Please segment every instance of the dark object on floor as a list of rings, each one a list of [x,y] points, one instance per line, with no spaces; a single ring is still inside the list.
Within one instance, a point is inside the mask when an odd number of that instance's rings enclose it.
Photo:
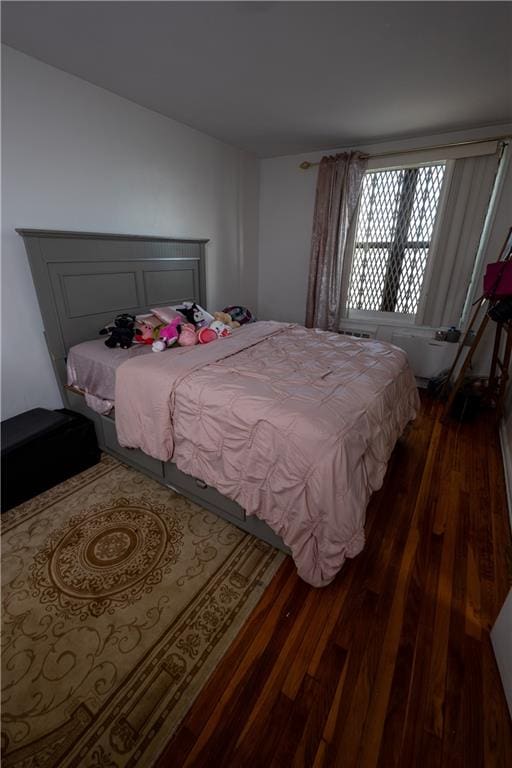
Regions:
[[[82,415],[66,409],[61,409],[53,411],[41,408],[36,408],[1,422],[2,447],[1,452],[2,477],[1,482],[1,508],[3,512],[35,496],[98,462],[100,458],[93,422]]]
[[[445,369],[436,376],[432,377],[428,380],[427,387],[427,391],[436,399],[440,397],[443,390],[447,381],[449,370]]]
[[[481,377],[471,378],[467,377],[457,392],[453,401],[451,412],[451,416],[460,422],[474,420],[477,415],[481,410],[485,403],[487,380]]]
[[[473,421],[481,410],[482,404],[481,398],[477,395],[467,390],[462,389],[456,394],[451,411],[451,417],[459,422],[468,421]]]

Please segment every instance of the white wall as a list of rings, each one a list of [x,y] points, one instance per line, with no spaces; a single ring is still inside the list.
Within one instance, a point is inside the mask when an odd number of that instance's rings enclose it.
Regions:
[[[22,240],[14,231],[16,227],[60,229],[210,238],[207,253],[207,291],[209,308],[220,309],[228,303],[240,303],[257,308],[258,160],[250,155],[2,45],[2,419],[36,406],[61,407],[61,401],[43,336],[42,321]]]
[[[259,280],[259,317],[304,323],[305,315],[311,235],[317,173],[317,167],[304,171],[298,167],[303,160],[317,163],[324,154],[333,154],[344,150],[339,148],[304,154],[261,160],[260,193]],[[467,131],[364,146],[358,148],[364,152],[373,153],[418,148],[433,145],[503,135],[512,134],[512,124]],[[507,182],[508,194],[503,194],[489,242],[490,261],[496,258],[499,251],[498,243],[504,239],[503,229],[505,220],[510,220],[510,194],[512,187],[512,171],[509,170]],[[380,328],[379,336],[383,338],[390,337],[392,329]]]
[[[491,632],[491,638],[504,690],[508,705],[509,711],[512,717],[512,589],[508,595],[495,624]]]

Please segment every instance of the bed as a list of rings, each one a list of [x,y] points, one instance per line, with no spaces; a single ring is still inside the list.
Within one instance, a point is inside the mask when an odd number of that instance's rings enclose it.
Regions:
[[[84,380],[68,384],[66,362],[80,349],[83,360],[98,350],[97,331],[121,310],[140,315],[154,306],[173,305],[189,300],[205,306],[205,241],[46,231],[18,230],[24,238],[43,315],[47,342],[67,406],[93,417],[101,447],[267,542],[292,553],[300,576],[314,587],[330,583],[347,557],[354,557],[364,546],[365,509],[372,492],[381,486],[392,447],[418,408],[417,389],[403,351],[375,340],[360,340],[285,323],[259,322],[240,328],[229,337],[207,345],[155,353],[115,350],[113,356],[99,352],[110,390],[92,393]],[[104,414],[89,410],[84,392],[107,402]]]

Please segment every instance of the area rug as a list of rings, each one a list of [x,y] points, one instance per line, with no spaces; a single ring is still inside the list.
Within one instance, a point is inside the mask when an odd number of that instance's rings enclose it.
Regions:
[[[21,768],[78,766],[85,768],[122,768],[130,766],[151,766],[262,594],[284,557],[281,553],[134,470],[107,456],[96,466],[2,516],[3,625],[2,636],[2,765]]]

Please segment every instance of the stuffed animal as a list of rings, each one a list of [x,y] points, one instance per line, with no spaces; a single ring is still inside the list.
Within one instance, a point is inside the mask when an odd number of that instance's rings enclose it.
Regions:
[[[143,327],[138,329],[140,331],[135,340],[139,343],[148,345],[153,343],[154,339],[154,330],[151,326],[145,325]]]
[[[216,332],[210,328],[201,328],[197,333],[198,342],[201,344],[205,344],[218,339],[218,336]]]
[[[181,346],[191,346],[197,344],[198,340],[195,328],[192,324],[183,324],[178,340],[178,344]]]
[[[225,312],[215,312],[214,315],[215,321],[219,321],[233,329],[240,327],[240,322],[233,320],[229,314]]]
[[[105,341],[105,345],[110,348],[115,348],[119,346],[123,349],[127,349],[132,346],[134,335],[138,335],[142,332],[134,329],[135,321],[135,316],[127,313],[123,313],[118,315],[114,318],[113,325],[107,326],[99,331],[100,335],[110,334],[109,338]]]
[[[226,324],[219,320],[214,320],[209,327],[212,330],[214,330],[219,338],[223,338],[231,335],[232,332],[230,326]]]
[[[148,345],[153,343],[155,339],[158,335],[157,331],[162,326],[154,315],[137,316],[136,323],[136,328],[135,330],[136,338],[133,340],[139,343]]]
[[[154,351],[163,351],[177,342],[181,332],[181,323],[178,317],[172,323],[161,326],[158,332],[158,339],[153,342],[152,349]]]
[[[223,311],[228,314],[229,314],[232,320],[238,321],[241,326],[247,323],[254,322],[255,318],[253,317],[251,312],[246,308],[241,306],[235,305],[226,307]]]
[[[202,309],[194,302],[194,303],[179,308],[180,313],[184,315],[189,324],[193,324],[195,326],[201,326],[201,327],[205,325],[205,315]]]

